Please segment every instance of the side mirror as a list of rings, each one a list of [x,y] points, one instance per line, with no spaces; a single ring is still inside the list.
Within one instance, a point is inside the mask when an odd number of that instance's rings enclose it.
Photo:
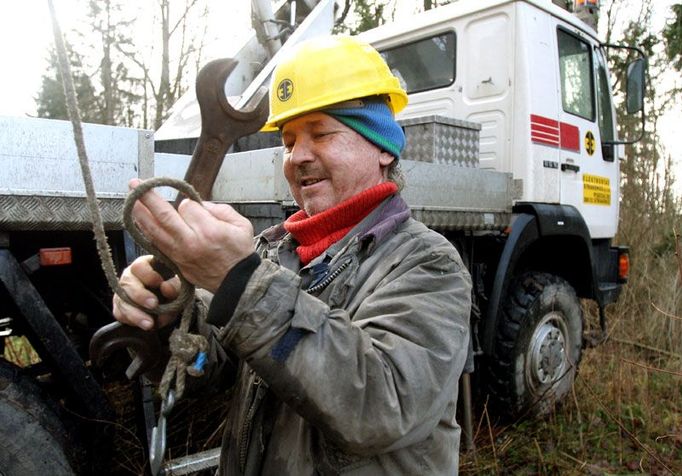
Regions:
[[[626,96],[626,109],[629,115],[643,110],[645,89],[646,60],[642,58],[639,58],[628,64],[627,71]]]

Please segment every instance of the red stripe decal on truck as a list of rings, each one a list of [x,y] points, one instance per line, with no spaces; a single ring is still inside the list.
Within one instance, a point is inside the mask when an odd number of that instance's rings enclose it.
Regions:
[[[534,142],[552,146],[558,147],[560,143],[559,126],[558,122],[541,116],[531,115],[531,140]]]
[[[530,119],[531,117],[531,124],[534,123],[542,125],[550,126],[551,127],[558,128],[559,126],[559,122],[555,120],[541,116],[537,115],[531,114]]]
[[[578,152],[580,151],[580,139],[579,128],[573,125],[567,123],[561,122],[542,116],[530,114],[531,136],[532,142]]]
[[[561,143],[560,147],[563,149],[572,150],[578,152],[580,151],[579,128],[575,126],[561,122],[560,125],[560,137]]]

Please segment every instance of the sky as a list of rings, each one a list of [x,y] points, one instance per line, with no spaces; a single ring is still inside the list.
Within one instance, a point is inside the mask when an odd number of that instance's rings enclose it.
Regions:
[[[36,109],[34,98],[40,88],[42,75],[47,65],[48,52],[53,43],[54,39],[47,0],[0,0],[0,62],[3,72],[0,76],[0,115],[18,116],[35,115]],[[214,12],[207,36],[209,43],[205,49],[207,60],[227,56],[222,50],[229,50],[235,37],[242,37],[248,33],[250,24],[250,0],[208,0],[212,11]],[[53,0],[62,32],[67,41],[76,41],[71,30],[83,25],[84,20],[87,16],[87,0]],[[158,9],[156,0],[143,0],[137,4],[140,9],[138,19],[145,15],[151,15],[153,10]],[[135,33],[143,39],[143,43],[148,42],[150,32],[141,29]],[[148,22],[137,22],[144,25]]]
[[[42,75],[46,67],[47,54],[53,40],[52,30],[47,0],[0,0],[0,63],[3,67],[0,76],[0,115],[11,116],[34,116],[36,111],[34,98],[40,87]],[[235,39],[246,34],[250,25],[249,0],[208,0],[213,13],[208,35],[209,41],[205,51],[206,60],[227,55]],[[664,146],[676,164],[677,185],[682,191],[682,147],[680,143],[679,126],[682,122],[682,106],[678,104],[674,109],[665,115],[659,127]],[[53,0],[57,10],[62,31],[66,35],[84,19],[86,1],[82,0]],[[670,13],[669,6],[681,0],[655,0],[654,30],[660,31]],[[143,0],[137,4],[148,8],[141,7],[140,16],[150,14],[149,10],[156,7],[157,1]],[[410,0],[398,0],[402,3],[396,16],[411,14]],[[682,83],[679,73],[671,72],[666,81]]]

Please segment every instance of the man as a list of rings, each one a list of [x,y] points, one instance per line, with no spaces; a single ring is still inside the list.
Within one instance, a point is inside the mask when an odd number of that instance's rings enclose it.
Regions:
[[[236,385],[223,440],[220,474],[311,475],[315,474],[390,475],[457,474],[460,427],[455,422],[457,383],[467,355],[471,281],[456,250],[446,239],[411,218],[409,209],[397,192],[395,164],[406,140],[393,115],[405,106],[407,97],[377,51],[353,38],[332,37],[299,45],[273,72],[270,116],[265,128],[281,130],[284,147],[284,174],[300,210],[280,225],[264,231],[253,245],[251,224],[227,205],[184,201],[176,211],[156,194],[148,192],[136,206],[134,215],[141,229],[177,265],[189,281],[209,292],[198,301],[195,328],[210,340],[209,365],[202,385]],[[122,273],[122,284],[135,302],[153,307],[158,303],[150,288],[159,287],[166,298],[177,296],[177,280],[165,281],[151,269],[148,257],[141,257]],[[145,328],[153,326],[150,316],[115,297],[114,314],[119,321]],[[162,316],[164,325],[174,316]]]

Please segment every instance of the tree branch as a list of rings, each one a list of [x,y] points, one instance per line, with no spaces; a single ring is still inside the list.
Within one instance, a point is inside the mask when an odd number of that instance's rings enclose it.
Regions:
[[[189,13],[194,6],[199,1],[197,0],[191,0],[190,4],[186,4],[185,10],[174,26],[169,30],[169,36],[172,36],[177,28],[179,27],[179,25],[185,21]]]
[[[343,24],[349,12],[351,3],[351,0],[345,0],[344,4],[344,8],[339,18],[336,22],[336,26]]]
[[[682,373],[659,368],[655,367],[648,366],[644,364],[633,361],[631,361],[627,359],[621,358],[621,361],[633,365],[649,370],[665,373],[677,376],[682,377]]]

